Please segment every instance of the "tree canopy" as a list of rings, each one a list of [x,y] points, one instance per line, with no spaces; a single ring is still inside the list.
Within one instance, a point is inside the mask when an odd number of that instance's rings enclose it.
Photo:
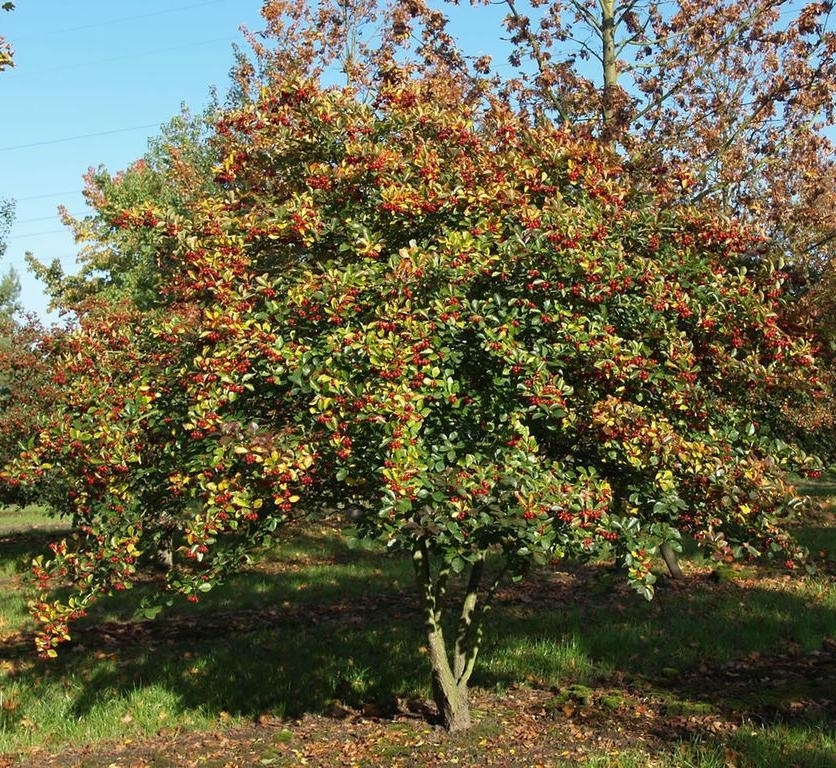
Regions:
[[[76,328],[41,341],[54,393],[24,449],[1,473],[5,484],[40,495],[74,522],[74,533],[33,566],[42,594],[33,604],[40,653],[51,657],[85,607],[99,595],[129,588],[161,547],[172,550],[163,595],[146,606],[151,615],[178,593],[196,601],[293,520],[349,509],[359,535],[411,556],[426,624],[436,703],[447,728],[468,727],[467,687],[479,652],[484,613],[498,582],[556,558],[614,555],[639,593],[653,596],[655,554],[687,534],[722,557],[777,555],[792,569],[802,557],[782,526],[798,504],[786,476],[817,466],[795,443],[804,426],[798,414],[825,394],[811,345],[783,316],[790,282],[771,235],[745,211],[714,202],[698,138],[689,169],[687,143],[652,145],[608,111],[628,97],[607,94],[572,107],[600,117],[568,120],[562,99],[576,92],[548,68],[545,38],[512,13],[513,41],[534,54],[538,74],[496,81],[487,62],[471,62],[456,49],[439,14],[418,3],[396,5],[375,48],[361,42],[377,8],[266,2],[255,63],[241,58],[233,99],[209,118],[172,123],[159,146],[121,175],[92,170],[87,179],[94,215],[73,225],[87,245],[80,278],[49,273],[54,297],[78,316]],[[657,34],[665,65],[685,90],[694,83],[676,63],[672,39],[695,41],[698,30],[646,6],[647,24],[626,16],[640,6],[630,2],[617,18],[637,41]],[[703,53],[719,43],[749,46],[779,23],[766,13],[742,17],[730,38],[725,10],[709,27]],[[655,118],[632,100],[633,124],[687,142],[666,95]],[[444,636],[447,584],[456,577],[465,583],[451,639]],[[555,3],[542,30],[567,42]],[[576,23],[592,24],[591,4],[575,3]],[[75,590],[58,600],[51,588],[70,582]],[[348,84],[330,86],[338,63]],[[685,111],[698,102],[669,97]],[[740,186],[724,190],[741,201]]]
[[[617,551],[639,593],[653,594],[653,553],[685,532],[726,556],[777,553],[792,567],[798,554],[779,525],[794,503],[782,472],[803,467],[807,457],[782,440],[797,405],[816,392],[816,370],[808,344],[785,333],[776,320],[784,274],[766,262],[745,266],[764,240],[731,221],[681,203],[672,179],[634,176],[608,147],[510,108],[500,99],[466,97],[469,85],[436,70],[380,82],[371,100],[297,76],[269,78],[256,99],[222,113],[213,132],[222,156],[213,188],[177,204],[162,200],[114,219],[130,239],[152,243],[165,282],[163,310],[98,299],[79,306],[80,324],[64,341],[54,376],[63,393],[18,461],[4,472],[10,482],[46,489],[53,504],[75,521],[75,534],[34,567],[43,588],[70,579],[79,591],[65,601],[43,596],[33,607],[42,625],[38,648],[47,656],[68,636],[68,622],[99,594],[130,587],[147,556],[169,541],[175,551],[166,589],[197,599],[289,520],[351,503],[360,533],[411,554],[422,599],[438,707],[448,728],[468,726],[467,685],[479,649],[482,613],[496,580],[555,558]],[[442,624],[443,595],[454,574],[466,579],[455,638],[447,645]]]

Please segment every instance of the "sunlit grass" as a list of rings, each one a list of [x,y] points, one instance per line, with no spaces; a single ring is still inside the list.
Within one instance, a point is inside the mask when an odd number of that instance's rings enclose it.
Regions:
[[[538,633],[530,636],[516,634],[507,641],[490,639],[483,655],[477,676],[477,682],[501,684],[524,680],[546,687],[575,683],[587,683],[611,671],[608,664],[596,664],[577,637],[545,636]]]
[[[24,507],[14,506],[0,506],[0,535],[5,531],[20,531],[29,529],[42,530],[56,529],[66,527],[66,523],[51,515],[46,507],[32,504]]]
[[[141,588],[100,602],[56,662],[45,663],[34,659],[26,602],[31,596],[23,576],[33,555],[43,550],[53,533],[39,526],[56,523],[39,511],[17,511],[0,516],[5,525],[0,541],[0,754],[149,736],[163,730],[210,730],[248,722],[264,713],[281,719],[330,712],[335,702],[355,708],[372,703],[384,710],[396,698],[429,697],[429,673],[421,621],[411,581],[411,565],[405,557],[349,549],[338,530],[310,528],[270,551],[264,560],[205,596],[199,605],[177,604],[152,624],[136,622]],[[836,636],[836,591],[828,574],[786,578],[778,571],[756,567],[728,571],[720,584],[703,576],[681,586],[663,582],[654,601],[647,603],[624,588],[621,576],[599,566],[572,570],[580,587],[556,600],[533,589],[522,600],[500,599],[488,616],[485,640],[473,682],[477,688],[500,692],[522,684],[546,691],[597,690],[617,698],[621,679],[669,702],[670,711],[706,714],[719,705],[711,691],[677,690],[676,683],[700,668],[784,652],[801,653],[821,648],[823,638]],[[664,765],[676,768],[725,766],[732,755],[738,768],[787,765],[824,766],[834,747],[832,729],[812,720],[790,724],[778,721],[753,725],[727,736],[673,744],[665,754],[648,754],[640,748],[616,756],[590,753],[584,765],[617,768]],[[727,707],[769,704],[796,693],[773,687],[754,699],[724,702]],[[799,531],[823,547],[833,546],[832,528]],[[24,533],[12,535],[9,519]],[[551,573],[539,575],[548,584]]]

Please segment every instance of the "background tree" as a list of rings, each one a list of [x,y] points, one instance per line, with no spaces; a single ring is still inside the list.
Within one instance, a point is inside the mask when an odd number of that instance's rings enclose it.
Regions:
[[[13,55],[13,50],[10,43],[4,39],[2,35],[0,35],[0,71],[9,66],[14,66]],[[3,2],[0,8],[5,11],[10,11],[14,9],[14,3],[10,2]]]
[[[83,312],[61,355],[65,395],[6,476],[30,488],[54,483],[76,531],[34,567],[45,593],[32,609],[43,625],[38,648],[47,656],[68,636],[68,622],[99,594],[130,587],[144,558],[167,536],[176,542],[166,589],[197,599],[292,517],[321,513],[323,500],[360,508],[359,531],[411,556],[425,620],[436,703],[448,729],[468,726],[467,690],[481,642],[482,618],[496,582],[553,557],[584,557],[617,547],[634,587],[649,598],[655,581],[649,562],[660,545],[686,531],[724,556],[779,553],[792,568],[797,554],[779,525],[794,503],[783,472],[804,467],[805,456],[779,439],[789,415],[815,391],[816,372],[808,344],[787,334],[777,321],[785,275],[760,259],[747,271],[740,259],[764,246],[760,237],[719,217],[682,204],[670,178],[633,174],[607,146],[530,116],[427,52],[425,69],[383,52],[369,63],[363,85],[325,89],[315,79],[267,67],[259,92],[219,116],[212,141],[221,158],[214,184],[178,205],[155,201],[113,221],[136,243],[152,237],[156,261],[168,274],[165,308],[96,302]],[[458,576],[465,596],[453,607],[453,639],[447,639],[448,585]],[[56,602],[47,590],[54,581],[75,583],[78,594]],[[300,58],[311,39],[301,33]]]
[[[10,268],[6,275],[0,278],[0,314],[9,318],[20,309],[19,301],[20,291],[19,280],[13,268]],[[0,202],[0,260],[5,254],[7,246],[5,241],[14,219],[15,201],[5,200]]]
[[[52,334],[48,333],[36,319],[23,313],[20,301],[20,284],[15,269],[11,268],[0,280],[0,466],[11,460],[19,453],[22,444],[31,438],[40,417],[48,410],[56,395],[48,362],[52,345],[58,340],[60,333],[57,329]],[[3,239],[13,220],[14,204],[9,201],[0,205],[0,259],[6,251]],[[0,482],[0,500],[4,503],[19,503],[27,500],[19,491],[17,483]]]
[[[4,313],[0,317],[0,467],[11,461],[20,453],[21,448],[37,434],[40,422],[56,407],[62,391],[55,379],[51,363],[56,358],[63,331],[57,327],[47,331],[36,318]],[[48,498],[44,488],[39,488],[30,494],[13,478],[2,476],[0,480],[0,502],[19,504],[33,502],[48,503]]]
[[[505,22],[515,47],[511,62],[521,65],[520,77],[507,81],[509,92],[522,95],[536,112],[542,112],[563,125],[581,125],[622,146],[634,163],[650,167],[685,159],[692,175],[688,180],[690,196],[714,201],[722,210],[738,215],[751,214],[760,225],[788,226],[787,214],[799,209],[821,221],[813,209],[816,198],[829,193],[826,177],[816,178],[820,169],[833,169],[833,145],[826,137],[826,127],[833,125],[836,60],[836,38],[831,19],[832,3],[779,0],[756,4],[727,0],[667,3],[607,0],[559,0],[523,8],[514,0],[506,0],[510,12]],[[522,66],[525,60],[533,60],[534,68]]]
[[[145,155],[125,170],[112,174],[103,167],[90,168],[85,175],[84,198],[92,212],[81,218],[74,218],[62,210],[64,223],[72,228],[77,243],[81,245],[77,258],[80,268],[76,274],[67,275],[57,260],[49,265],[42,264],[33,254],[27,254],[28,267],[43,283],[51,298],[51,308],[70,309],[92,297],[114,301],[129,299],[141,309],[149,309],[165,302],[164,288],[170,275],[170,265],[158,262],[156,248],[160,233],[153,228],[125,228],[125,221],[145,215],[150,204],[169,209],[185,208],[190,202],[215,190],[213,169],[220,157],[207,139],[214,106],[210,106],[201,115],[194,115],[184,106],[181,113],[164,125],[159,136],[149,141],[149,148]]]
[[[19,279],[12,267],[9,271],[0,281],[0,313],[4,322],[20,309],[19,301],[20,291]],[[2,200],[0,204],[0,259],[5,254],[7,246],[5,240],[14,217],[14,201]],[[13,65],[12,50],[9,43],[0,35],[0,71],[8,66]],[[5,2],[0,6],[1,10],[9,11],[13,10],[14,4],[10,2]]]
[[[10,268],[9,272],[0,279],[0,312],[4,319],[10,319],[22,309],[19,301],[21,289],[19,279],[14,269]]]

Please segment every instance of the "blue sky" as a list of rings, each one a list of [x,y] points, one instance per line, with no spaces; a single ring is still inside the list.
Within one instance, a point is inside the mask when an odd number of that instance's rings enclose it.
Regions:
[[[13,13],[0,12],[0,31],[15,47],[16,67],[0,72],[0,200],[12,198],[17,201],[15,223],[6,240],[8,249],[0,261],[0,272],[14,266],[21,280],[23,306],[45,317],[47,302],[39,284],[26,272],[24,254],[30,250],[44,264],[58,258],[67,272],[74,273],[77,247],[59,219],[56,208],[63,203],[73,216],[85,214],[81,178],[88,167],[102,165],[116,173],[144,154],[148,139],[185,104],[197,113],[208,101],[213,84],[222,97],[226,90],[234,42],[247,47],[239,27],[261,29],[260,0],[18,0]],[[464,3],[456,7],[444,4],[444,9],[451,17],[451,29],[469,54],[490,53],[499,67],[507,66],[507,47],[500,42],[500,21],[507,11],[500,3],[476,8]]]
[[[26,273],[24,254],[30,250],[44,264],[59,258],[66,272],[74,272],[77,247],[59,219],[56,208],[63,203],[73,216],[85,213],[81,177],[88,167],[102,164],[114,173],[144,154],[149,138],[186,103],[196,113],[209,101],[210,87],[216,85],[221,97],[226,91],[234,41],[245,45],[239,26],[261,29],[261,0],[88,0],[17,0],[14,12],[0,14],[0,33],[14,45],[16,66],[0,74],[0,198],[16,199],[16,217],[0,267],[3,273],[12,265],[21,277],[23,306],[45,317],[48,300],[35,279]],[[496,52],[499,9],[462,7],[450,9],[458,18],[457,28],[473,53]]]
[[[47,301],[35,280],[25,273],[24,252],[31,251],[45,263],[58,258],[68,271],[74,271],[76,245],[58,219],[56,208],[62,203],[74,214],[84,213],[81,177],[88,167],[102,164],[117,172],[144,153],[148,138],[158,133],[158,127],[178,112],[183,101],[197,112],[208,100],[213,83],[224,93],[232,60],[232,42],[244,43],[239,25],[260,29],[259,0],[86,0],[17,0],[14,12],[0,14],[0,33],[14,44],[16,66],[0,75],[0,197],[17,199],[15,224],[7,239],[8,249],[0,264],[3,273],[12,264],[21,278],[23,305],[44,315]]]

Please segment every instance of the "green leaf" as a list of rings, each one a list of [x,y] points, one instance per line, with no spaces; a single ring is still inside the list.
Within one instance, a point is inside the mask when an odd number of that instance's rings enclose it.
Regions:
[[[164,607],[163,605],[154,605],[146,607],[142,610],[142,614],[145,618],[153,620],[161,613]]]

